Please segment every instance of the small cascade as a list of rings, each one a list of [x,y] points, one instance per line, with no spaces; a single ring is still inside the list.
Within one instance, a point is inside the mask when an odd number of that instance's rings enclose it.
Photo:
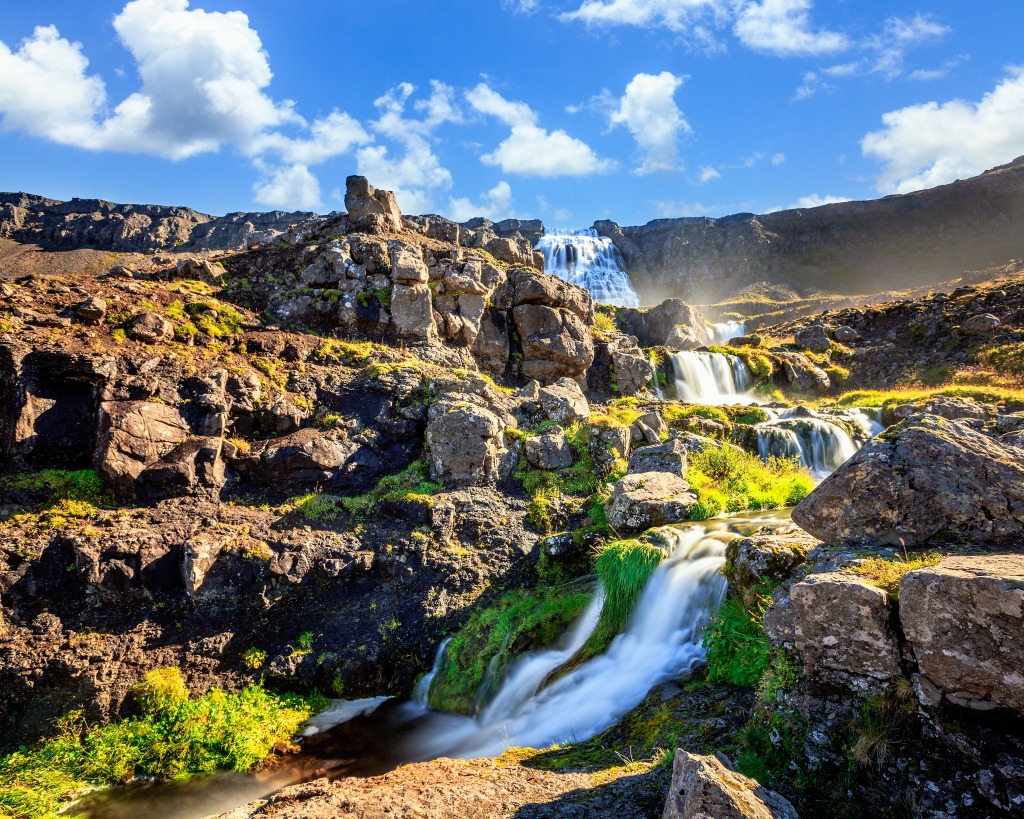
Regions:
[[[621,253],[609,238],[599,236],[594,229],[574,230],[544,234],[535,248],[544,254],[546,272],[552,273],[573,284],[586,288],[596,302],[623,307],[639,307],[640,301],[629,280]]]
[[[416,684],[412,697],[413,701],[427,706],[431,686],[445,659],[447,648],[451,641],[450,637],[443,640],[439,646],[432,667],[428,673],[424,674]]]
[[[805,467],[820,476],[828,475],[856,453],[860,446],[843,427],[824,418],[800,416],[795,415],[791,409],[781,413],[779,418],[761,423],[754,426],[759,454],[764,461],[771,457],[782,458],[798,458]]]
[[[426,759],[444,755],[468,758],[498,755],[511,745],[543,748],[555,742],[583,741],[616,723],[623,715],[640,703],[652,687],[666,679],[690,672],[703,658],[700,633],[724,598],[727,586],[721,572],[726,541],[738,535],[729,533],[730,519],[657,529],[668,554],[645,586],[627,629],[615,638],[604,653],[583,663],[544,687],[544,683],[579,650],[596,625],[601,602],[593,602],[558,648],[523,657],[510,669],[499,691],[475,719],[436,714],[436,727],[415,739],[411,749],[417,758]],[[777,520],[764,517],[754,528]]]
[[[664,395],[659,382],[659,371],[657,358],[654,352],[651,350],[650,357],[650,362],[654,370],[651,382],[651,391],[655,394],[659,401],[665,401]]]
[[[744,322],[729,321],[731,322],[713,323],[708,325],[709,332],[711,333],[713,343],[718,344],[722,344],[726,343],[731,339],[746,335],[746,327]]]
[[[672,353],[671,359],[675,376],[676,397],[679,401],[709,405],[746,404],[754,403],[754,399],[746,393],[751,381],[750,371],[740,358],[719,353],[688,351]]]

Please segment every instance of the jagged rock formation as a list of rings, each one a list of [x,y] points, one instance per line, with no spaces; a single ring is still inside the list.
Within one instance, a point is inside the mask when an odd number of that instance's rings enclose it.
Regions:
[[[757,782],[733,771],[717,756],[704,756],[688,753],[681,749],[676,751],[673,766],[673,777],[662,819],[766,819],[798,819],[798,814],[789,801],[780,795],[760,786]]]
[[[868,293],[935,283],[968,270],[987,267],[1024,256],[1024,157],[979,176],[929,190],[871,201],[842,203],[759,215],[739,214],[718,219],[704,217],[654,220],[643,226],[622,227],[611,221],[597,221],[594,226],[601,235],[610,237],[624,256],[632,282],[646,304],[672,296],[700,304],[716,300],[762,280],[791,287],[804,296],[819,291],[848,294]]]

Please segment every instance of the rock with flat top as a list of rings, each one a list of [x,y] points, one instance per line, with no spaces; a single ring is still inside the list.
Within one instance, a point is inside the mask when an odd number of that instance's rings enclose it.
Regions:
[[[677,749],[674,758],[672,779],[662,819],[799,819],[797,812],[784,797],[763,787],[759,783],[732,770],[717,756],[704,756]]]
[[[683,478],[669,472],[648,472],[628,475],[616,482],[605,507],[609,523],[617,532],[639,532],[653,527],[682,522],[689,518],[690,508],[697,503],[697,497]]]

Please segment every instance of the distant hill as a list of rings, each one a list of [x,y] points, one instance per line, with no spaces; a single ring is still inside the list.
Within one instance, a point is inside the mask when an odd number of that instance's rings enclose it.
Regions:
[[[720,302],[757,281],[789,286],[805,297],[816,293],[853,294],[920,287],[946,280],[966,270],[987,268],[1024,256],[1024,157],[980,175],[928,190],[869,201],[841,203],[760,215],[741,214],[720,218],[659,219],[642,226],[622,227],[611,221],[598,221],[594,226],[600,234],[611,238],[625,257],[630,279],[646,305],[671,296],[698,303]]]

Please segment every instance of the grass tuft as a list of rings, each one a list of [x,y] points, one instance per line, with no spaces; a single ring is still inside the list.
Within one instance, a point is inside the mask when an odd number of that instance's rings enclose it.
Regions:
[[[814,482],[809,472],[800,465],[796,459],[771,459],[766,463],[757,456],[731,446],[715,447],[709,446],[690,457],[687,479],[698,496],[698,504],[691,509],[691,520],[702,520],[722,514],[752,510],[780,508],[797,504],[814,489]]]

